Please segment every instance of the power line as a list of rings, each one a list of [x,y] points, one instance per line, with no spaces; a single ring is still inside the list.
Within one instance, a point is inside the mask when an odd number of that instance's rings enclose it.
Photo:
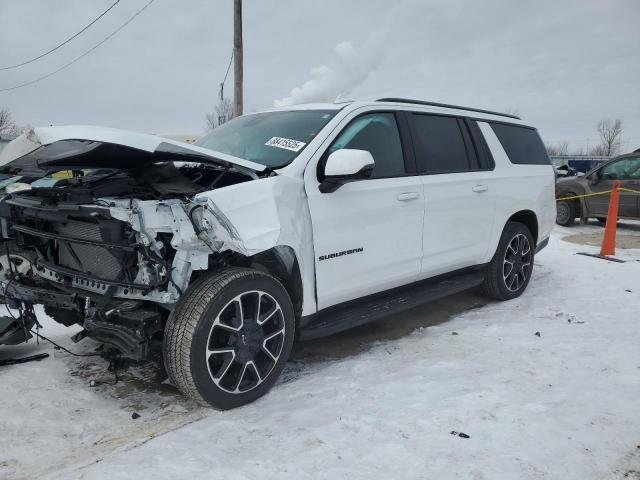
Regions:
[[[232,49],[232,52],[228,66],[222,83],[224,84],[225,83],[230,70],[231,65],[234,57],[234,53]]]
[[[220,85],[220,100],[222,101],[224,97],[224,86],[229,73],[230,69],[234,56],[234,51],[232,48],[232,53],[230,59],[224,78]]]
[[[97,17],[87,25],[79,31],[58,45],[44,53],[31,59],[22,62],[17,64],[3,67],[0,67],[0,71],[12,69],[20,67],[29,64],[38,60],[48,55],[57,50],[71,41],[77,37],[89,28],[99,20],[120,2],[122,0],[117,0],[112,4],[104,11]]]
[[[48,74],[25,83],[24,83],[10,87],[0,89],[0,92],[10,91],[34,84],[52,76],[72,65],[92,52],[110,39],[131,22],[156,0],[151,0],[146,4],[125,22],[122,24],[115,30],[101,41],[85,52],[68,63]]]

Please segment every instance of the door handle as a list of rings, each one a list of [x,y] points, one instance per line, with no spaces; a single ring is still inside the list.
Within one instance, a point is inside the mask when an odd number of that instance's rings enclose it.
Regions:
[[[472,189],[473,192],[481,193],[482,192],[488,191],[488,187],[485,185],[475,185]]]
[[[406,193],[402,193],[397,196],[397,200],[400,201],[404,202],[416,199],[418,199],[420,195],[419,194],[418,192],[404,192]]]

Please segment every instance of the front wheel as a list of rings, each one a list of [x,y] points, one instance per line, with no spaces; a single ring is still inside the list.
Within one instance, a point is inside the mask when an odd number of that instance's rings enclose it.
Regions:
[[[528,285],[533,268],[535,244],[531,233],[527,226],[518,222],[508,222],[504,229],[497,250],[487,268],[483,285],[483,291],[488,296],[500,300],[507,300],[515,298],[521,295]]]
[[[576,202],[571,200],[563,200],[557,202],[556,206],[557,210],[556,221],[557,224],[563,226],[571,226],[574,222],[577,216],[577,212],[578,208]]]
[[[285,365],[293,345],[295,320],[291,300],[281,283],[271,275],[250,269],[232,268],[203,278],[191,285],[181,298],[169,319],[165,330],[164,349],[165,364],[170,378],[182,393],[195,401],[221,409],[234,408],[253,401],[267,393],[276,381]]]

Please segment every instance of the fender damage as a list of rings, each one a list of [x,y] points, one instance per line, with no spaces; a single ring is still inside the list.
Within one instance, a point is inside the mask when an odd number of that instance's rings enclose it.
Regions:
[[[6,316],[0,320],[0,344],[26,341],[37,322],[32,305],[43,304],[46,312],[63,325],[80,324],[85,328],[79,337],[89,336],[105,344],[105,351],[135,359],[156,358],[161,346],[164,323],[179,298],[197,274],[232,264],[251,265],[252,259],[274,248],[291,270],[296,261],[304,273],[313,268],[309,226],[305,209],[303,183],[270,172],[262,165],[158,137],[90,127],[40,128],[16,139],[0,155],[0,169],[7,173],[43,176],[63,170],[74,170],[76,177],[59,181],[54,187],[25,189],[0,199],[0,222],[7,252],[29,266],[18,270],[12,261],[0,275],[6,303],[20,313],[15,319]],[[303,293],[305,307],[314,302],[307,291]],[[285,194],[289,202],[276,201]]]

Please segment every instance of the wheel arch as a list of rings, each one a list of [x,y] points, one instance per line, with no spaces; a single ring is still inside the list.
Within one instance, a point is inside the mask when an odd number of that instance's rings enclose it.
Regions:
[[[535,244],[537,245],[538,239],[539,227],[538,218],[536,214],[532,210],[524,209],[526,210],[521,210],[513,214],[508,218],[507,222],[518,222],[524,224],[530,231],[534,239]]]
[[[295,250],[287,245],[278,245],[250,256],[243,255],[238,252],[228,250],[211,257],[208,269],[193,271],[188,285],[192,284],[199,278],[210,274],[221,269],[232,267],[238,267],[251,268],[272,275],[283,285],[291,300],[297,320],[302,316],[303,304],[303,287],[304,283],[300,266]]]
[[[282,246],[276,246],[250,257],[250,267],[271,274],[279,280],[287,291],[294,307],[296,318],[300,318],[302,313],[303,297],[303,281],[299,263],[294,248],[284,245]]]
[[[587,190],[584,185],[582,185],[576,182],[573,182],[565,184],[561,183],[556,183],[555,191],[556,193],[556,198],[563,196],[574,195],[581,195],[587,193]]]

